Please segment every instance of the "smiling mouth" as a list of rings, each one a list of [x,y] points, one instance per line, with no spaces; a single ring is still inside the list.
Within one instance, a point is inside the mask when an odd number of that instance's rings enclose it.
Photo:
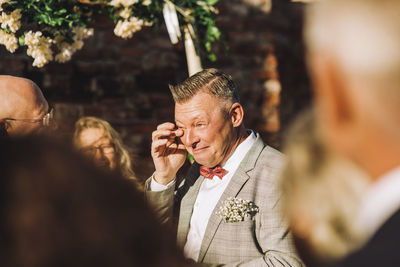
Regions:
[[[209,147],[201,147],[203,148],[199,148],[193,149],[193,154],[197,154],[202,152],[208,148]]]

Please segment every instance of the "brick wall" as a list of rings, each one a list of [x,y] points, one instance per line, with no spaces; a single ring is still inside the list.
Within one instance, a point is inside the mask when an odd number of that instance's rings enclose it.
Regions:
[[[23,49],[19,49],[15,54],[10,54],[1,46],[0,51],[0,73],[27,77],[35,81],[42,89],[45,95],[56,107],[61,133],[70,138],[74,122],[81,116],[87,115],[97,116],[107,120],[120,132],[135,158],[135,169],[139,177],[146,178],[153,170],[150,154],[151,133],[159,123],[173,119],[173,104],[167,85],[183,81],[187,76],[186,62],[183,44],[171,45],[165,27],[145,29],[137,33],[129,40],[121,39],[113,35],[113,24],[105,17],[101,17],[96,25],[94,37],[86,40],[84,48],[76,54],[70,62],[62,64],[51,63],[41,69],[31,67],[32,59],[28,57]],[[303,47],[301,37],[302,5],[283,0],[274,0],[271,13],[267,14],[239,0],[220,0],[218,6],[220,13],[217,23],[224,35],[230,48],[229,54],[225,54],[223,47],[215,47],[219,61],[214,63],[203,61],[203,67],[217,67],[232,75],[239,87],[242,101],[246,111],[245,126],[261,131],[264,139],[275,147],[279,147],[281,137],[291,119],[304,107],[310,104],[309,82],[305,71],[303,59]],[[282,88],[280,110],[281,130],[277,132],[265,132],[261,126],[265,121],[260,108],[263,104],[265,91],[263,85],[267,78],[263,73],[265,58],[273,50],[278,60],[278,73]]]

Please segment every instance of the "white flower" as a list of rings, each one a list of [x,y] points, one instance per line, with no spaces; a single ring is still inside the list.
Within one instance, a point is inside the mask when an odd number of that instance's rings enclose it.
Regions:
[[[75,27],[74,30],[75,32],[74,41],[72,44],[65,41],[65,38],[60,35],[56,36],[54,40],[54,42],[57,46],[60,52],[55,56],[55,60],[58,62],[65,63],[63,62],[69,61],[74,53],[82,48],[84,44],[82,40],[87,38],[93,35],[93,28]]]
[[[116,13],[116,16],[119,16],[125,19],[128,19],[132,14],[132,13],[131,9],[127,8],[125,8],[121,10]]]
[[[10,31],[15,33],[20,27],[21,25],[20,19],[21,17],[21,13],[19,9],[16,9],[9,15],[4,12],[3,11],[0,18],[1,26],[4,29],[8,27],[10,30]]]
[[[244,221],[244,217],[248,217],[252,218],[257,212],[258,214],[259,209],[254,203],[248,200],[245,200],[238,198],[231,197],[229,198],[223,202],[223,206],[220,207],[218,212],[217,213],[224,221],[230,223]]]
[[[153,2],[150,0],[145,0],[141,3],[143,4],[141,5],[148,6]]]
[[[33,33],[32,31],[28,31],[30,32],[25,33],[25,42],[28,47],[27,52],[28,55],[33,57],[34,61],[32,65],[38,67],[42,67],[46,64],[53,59],[53,53],[51,49],[52,39],[42,36],[42,33],[40,31]]]
[[[128,7],[139,2],[139,0],[113,0],[110,2],[110,6],[111,5],[115,7],[118,7],[122,5],[122,6],[127,7]]]
[[[82,40],[87,38],[91,36],[93,36],[94,30],[93,28],[77,27],[75,27],[74,30],[76,34],[74,39],[78,40]]]
[[[133,37],[133,33],[134,33],[140,30],[144,24],[144,21],[139,19],[135,17],[132,17],[128,20],[119,20],[114,30],[114,34],[125,39]]]
[[[64,41],[62,42],[57,43],[57,46],[60,51],[55,57],[55,61],[63,63],[70,60],[72,56],[78,49],[75,44],[76,42],[72,43],[74,44],[70,44]],[[81,41],[77,41],[81,43],[81,46],[83,46],[83,42]],[[81,48],[80,46],[79,50]]]
[[[28,46],[35,46],[39,44],[41,40],[40,38],[44,38],[42,36],[42,32],[38,31],[39,32],[34,32],[30,31],[26,33],[25,34],[25,44]]]
[[[60,50],[60,54],[59,52],[55,57],[55,61],[63,63],[70,60],[74,52],[71,45],[65,42],[64,42],[59,45],[58,46]]]
[[[148,26],[149,27],[153,25],[153,22],[145,21],[143,21],[143,26]]]
[[[15,51],[18,47],[18,41],[14,34],[9,34],[4,32],[0,30],[0,44],[3,44],[6,48],[6,49],[12,53],[16,52]]]
[[[73,39],[74,43],[70,43],[66,42],[64,37],[60,35],[56,36],[54,40],[54,42],[57,46],[60,52],[55,56],[55,60],[58,62],[65,63],[63,62],[69,61],[74,53],[82,48],[84,44],[82,40],[87,38],[93,35],[93,29],[91,28],[79,27],[75,27],[74,29],[75,35]]]

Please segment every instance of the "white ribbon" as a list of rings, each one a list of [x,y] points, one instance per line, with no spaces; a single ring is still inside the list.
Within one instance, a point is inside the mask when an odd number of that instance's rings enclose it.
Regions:
[[[163,12],[164,18],[169,35],[172,44],[174,44],[178,43],[180,36],[181,38],[181,34],[177,13],[175,7],[170,1],[165,1],[163,9]]]
[[[185,47],[186,56],[188,68],[188,72],[189,76],[191,76],[196,73],[202,70],[201,60],[196,50],[192,37],[193,34],[194,36],[194,31],[191,25],[189,23],[188,25],[184,27]]]

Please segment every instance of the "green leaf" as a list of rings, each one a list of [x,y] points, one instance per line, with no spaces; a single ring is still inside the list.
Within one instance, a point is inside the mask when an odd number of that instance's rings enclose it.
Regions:
[[[61,9],[55,12],[54,13],[54,14],[59,15],[61,15],[67,13],[67,10],[65,9]]]
[[[18,42],[20,46],[24,46],[25,44],[25,35],[21,35],[18,39]]]
[[[210,43],[209,41],[205,43],[205,48],[207,52],[211,51],[211,41]]]
[[[12,31],[10,31],[8,25],[6,28],[2,28],[1,30],[6,33],[8,34]]]
[[[219,0],[206,0],[207,5],[211,6],[216,4]]]
[[[207,57],[211,62],[215,62],[217,59],[216,55],[213,53],[209,54]]]
[[[212,36],[216,38],[217,39],[219,39],[221,34],[219,30],[216,26],[209,26],[207,30],[207,33]]]
[[[63,21],[63,19],[58,18],[56,19],[55,20],[55,24],[59,26],[61,26]]]
[[[47,4],[45,4],[45,10],[49,12],[53,11],[52,10],[51,7]]]
[[[191,164],[192,163],[194,162],[194,156],[192,154],[188,153],[187,154],[187,160],[189,160]]]

